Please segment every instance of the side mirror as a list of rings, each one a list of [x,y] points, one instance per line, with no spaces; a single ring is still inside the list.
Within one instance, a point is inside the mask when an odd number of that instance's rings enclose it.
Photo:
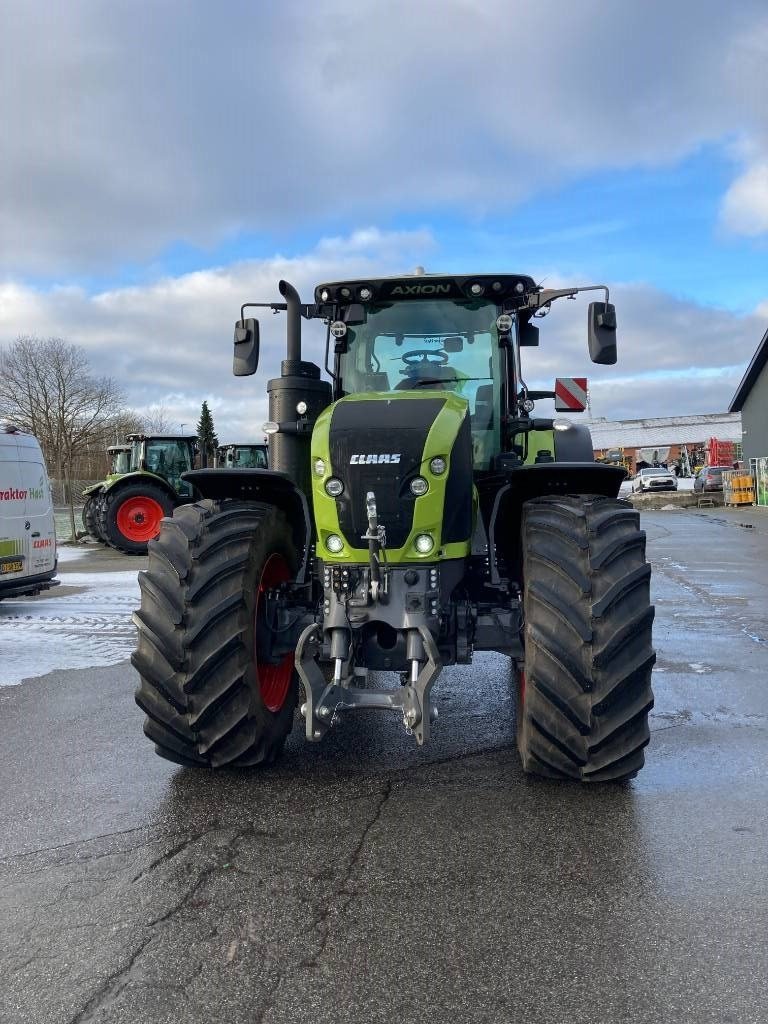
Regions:
[[[616,334],[616,319],[615,308],[613,304],[595,301],[589,304],[588,319],[588,338],[590,358],[594,363],[599,364],[611,365],[617,363]]]
[[[235,326],[234,337],[234,351],[233,374],[237,376],[245,376],[254,374],[258,366],[259,356],[259,323],[257,319],[249,318],[243,321],[238,321]]]
[[[539,345],[539,328],[529,321],[524,323],[519,323],[518,335],[520,347],[535,347]]]

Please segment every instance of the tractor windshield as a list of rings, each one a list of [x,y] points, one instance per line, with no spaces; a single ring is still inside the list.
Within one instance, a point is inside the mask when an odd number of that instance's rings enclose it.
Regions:
[[[347,394],[365,392],[450,390],[467,399],[471,416],[475,463],[477,469],[488,468],[492,455],[499,451],[500,357],[496,324],[497,306],[488,302],[463,303],[440,300],[434,301],[404,302],[368,308],[366,323],[349,327],[346,337],[346,351],[339,355],[339,370],[343,391]]]
[[[167,480],[175,490],[181,494],[187,495],[191,494],[191,484],[181,480],[182,473],[193,468],[192,461],[192,456],[189,445],[182,440],[168,439],[150,439],[145,442],[145,458],[147,470],[160,476]]]

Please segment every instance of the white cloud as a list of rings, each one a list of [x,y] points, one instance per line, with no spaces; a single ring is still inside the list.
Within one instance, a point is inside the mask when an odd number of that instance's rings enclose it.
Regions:
[[[768,232],[768,158],[752,165],[732,183],[723,200],[722,217],[727,228],[736,233],[754,237]]]
[[[208,248],[239,232],[272,237],[329,223],[385,223],[391,215],[426,215],[442,208],[468,215],[497,214],[533,192],[586,172],[671,163],[708,142],[765,135],[765,0],[738,0],[725,10],[720,0],[632,4],[554,0],[421,1],[317,0],[311,11],[299,0],[270,5],[234,0],[212,6],[172,0],[143,6],[123,0],[101,5],[79,0],[56,6],[29,0],[10,6],[0,38],[0,122],[3,126],[3,157],[0,168],[0,273],[61,275],[84,271],[113,273],[126,263],[156,258],[177,240]]]
[[[221,441],[259,439],[261,423],[267,418],[266,379],[278,375],[285,348],[285,318],[265,312],[262,318],[262,353],[259,374],[250,378],[232,377],[232,326],[244,301],[280,301],[276,283],[282,276],[294,283],[305,301],[311,301],[314,286],[322,281],[402,272],[416,264],[439,259],[438,245],[427,231],[389,233],[372,227],[345,238],[322,240],[302,257],[251,261],[92,295],[74,286],[43,292],[16,284],[0,285],[0,344],[10,343],[18,334],[57,335],[86,347],[95,371],[113,376],[126,388],[131,405],[141,409],[162,403],[175,423],[196,424],[203,398],[208,400]],[[611,418],[725,411],[737,384],[765,329],[765,315],[742,316],[677,299],[648,286],[624,285],[611,289],[619,320],[619,364],[614,367],[597,367],[588,360],[586,329],[588,296],[572,302],[561,299],[541,322],[541,347],[522,350],[524,373],[530,388],[550,388],[555,376],[587,376],[590,382],[594,414]],[[304,357],[323,364],[324,328],[317,322],[304,323]],[[552,277],[550,286],[568,283]]]

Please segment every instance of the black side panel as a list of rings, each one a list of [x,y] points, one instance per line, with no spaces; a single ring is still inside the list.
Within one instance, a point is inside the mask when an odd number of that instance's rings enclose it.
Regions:
[[[344,482],[345,491],[337,500],[340,527],[347,541],[355,547],[364,546],[361,537],[367,531],[366,492],[373,491],[376,495],[379,521],[386,529],[387,546],[394,548],[402,547],[412,529],[415,501],[409,486],[410,480],[419,472],[427,436],[435,419],[444,406],[445,398],[425,397],[370,401],[343,401],[335,407],[330,427],[329,442],[333,473]]]
[[[443,526],[441,538],[443,543],[461,542],[470,538],[472,531],[472,504],[473,458],[472,439],[469,414],[464,420],[455,441],[451,454],[450,468],[446,488]]]
[[[572,424],[568,431],[554,431],[554,457],[556,462],[579,463],[594,462],[594,456],[591,436],[588,426],[581,424]]]

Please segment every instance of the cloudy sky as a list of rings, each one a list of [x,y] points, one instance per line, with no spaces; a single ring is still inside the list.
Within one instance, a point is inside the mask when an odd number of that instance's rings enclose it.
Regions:
[[[620,356],[616,368],[594,368],[586,356],[586,302],[560,303],[542,325],[541,348],[525,351],[528,386],[548,386],[555,374],[589,376],[594,415],[612,418],[724,411],[768,323],[768,12],[765,0],[626,0],[388,0],[183,3],[178,0],[73,0],[56,6],[34,0],[5,0],[0,48],[0,346],[23,334],[58,335],[87,348],[94,369],[121,381],[134,408],[164,405],[175,424],[194,422],[207,398],[222,440],[258,439],[266,413],[265,386],[284,353],[284,321],[267,317],[260,371],[254,378],[231,377],[231,328],[243,301],[278,299],[277,280],[287,276],[309,302],[313,285],[322,279],[405,272],[422,263],[430,272],[523,271],[550,285],[608,282],[618,309]],[[307,355],[321,358],[317,325],[305,334]]]

